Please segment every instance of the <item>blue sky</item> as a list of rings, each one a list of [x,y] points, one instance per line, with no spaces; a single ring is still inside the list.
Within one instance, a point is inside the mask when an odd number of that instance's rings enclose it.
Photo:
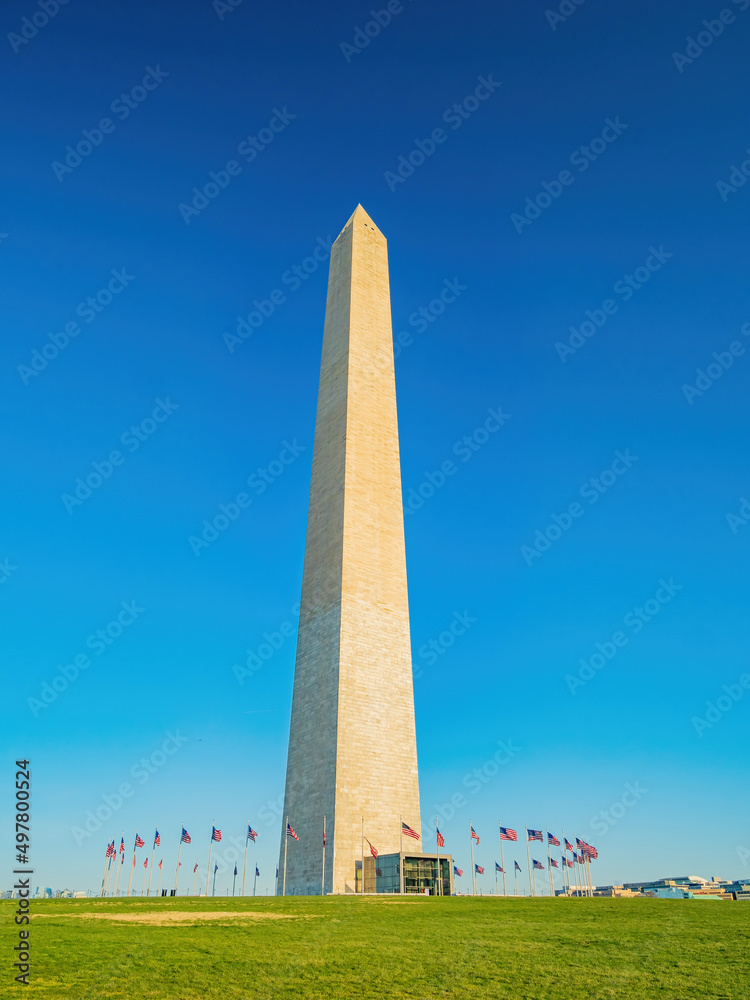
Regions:
[[[744,86],[750,3],[728,0],[723,23],[716,5],[584,2],[561,20],[543,3],[394,4],[366,47],[352,49],[380,5],[149,4],[133,0],[126,16],[103,5],[66,3],[45,23],[39,5],[11,0],[2,9],[2,82],[7,197],[0,220],[4,293],[2,601],[6,716],[2,740],[9,786],[16,755],[33,760],[33,860],[41,886],[97,887],[106,840],[161,831],[165,871],[174,872],[181,823],[194,837],[184,862],[205,865],[211,824],[240,839],[247,818],[258,831],[259,890],[272,889],[278,843],[329,247],[359,201],[389,239],[403,481],[407,500],[449,459],[457,470],[406,521],[423,826],[439,814],[448,850],[468,870],[470,819],[482,838],[475,855],[489,870],[498,854],[497,823],[579,833],[600,848],[594,878],[603,883],[689,873],[750,878],[737,846],[750,845],[746,780],[748,705],[747,609],[750,523],[746,403],[750,386],[750,309],[746,281],[750,128]],[[189,540],[246,489],[253,501],[197,555]],[[75,833],[84,823],[125,782],[133,791],[91,837]],[[234,673],[268,638],[278,647],[241,685]],[[79,676],[41,708],[42,691],[80,656]],[[248,338],[225,337],[257,307],[266,313]],[[448,282],[461,293],[444,311],[432,306]],[[478,436],[491,410],[507,415],[500,430]]]

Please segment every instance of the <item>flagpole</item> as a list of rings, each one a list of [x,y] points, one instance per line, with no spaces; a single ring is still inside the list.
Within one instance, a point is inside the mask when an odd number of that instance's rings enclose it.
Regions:
[[[216,896],[215,895],[215,886],[216,874],[218,866],[219,865],[215,865],[213,880],[212,893],[212,897]]]
[[[159,876],[157,890],[157,896],[161,895],[160,894],[162,875],[162,870],[161,863],[160,861],[159,870]]]
[[[400,839],[399,875],[400,877],[400,894],[404,893],[403,859],[403,821],[402,816],[399,817]]]
[[[242,886],[242,890],[241,894],[244,898],[245,894],[246,870],[248,848],[249,836],[248,837],[250,825],[248,819],[248,829],[246,832],[246,841],[244,854],[243,873]]]
[[[253,891],[253,896],[257,895],[256,894],[257,871],[257,862],[256,862]]]
[[[442,882],[440,866],[440,861],[438,837],[439,828],[438,827],[438,818],[437,815],[435,819],[436,827],[436,849],[437,869],[436,890],[438,895],[442,895]]]
[[[535,869],[533,865],[532,866],[532,873],[534,890],[533,893],[534,897],[536,895],[535,874]]]
[[[215,827],[212,821],[212,833],[210,841],[208,861],[207,871],[206,892],[206,896],[208,896],[208,892],[210,876],[210,868],[212,852],[213,838],[213,832]]]
[[[105,897],[108,893],[113,894],[112,890],[114,886],[117,871],[116,867],[118,858],[116,848],[115,848],[109,860],[107,880],[107,885],[105,891]]]
[[[287,867],[287,856],[288,834],[289,821],[287,816],[286,818],[284,832],[284,864],[283,873],[282,896],[285,896],[286,875]]]
[[[553,887],[554,883],[553,880],[552,867],[550,861],[550,852],[549,833],[548,828],[545,828],[545,832],[547,844],[548,866],[548,871],[550,887],[550,896],[553,897],[554,895]]]
[[[131,865],[131,869],[128,887],[127,896],[130,897],[134,867],[135,867],[135,850],[136,852],[135,843],[134,839],[133,856]],[[138,835],[138,828],[136,831],[136,840]]]
[[[322,897],[325,893],[325,873],[326,851],[326,817],[324,814],[323,821],[323,842],[322,865],[321,894]]]
[[[473,845],[473,837],[472,835],[473,827],[470,819],[470,843],[471,861],[472,869],[473,891],[473,895],[476,896],[476,874],[474,858]]]
[[[104,890],[105,882],[107,867],[107,863],[110,858],[110,855],[105,855],[105,860],[103,868],[102,883],[101,885],[100,898],[104,896]],[[107,846],[109,847],[109,843]]]
[[[151,879],[153,868],[153,863],[155,848],[155,837],[154,839],[154,843],[152,847],[152,853],[150,861],[149,872],[148,888],[147,892],[147,896],[150,897]]]
[[[145,893],[146,883],[147,867],[148,868],[147,864],[145,865],[144,866],[144,873],[142,887],[142,894],[141,892],[142,897],[143,897]]]
[[[196,861],[194,868],[194,875],[193,894],[195,895],[196,886],[197,878],[198,862]]]
[[[503,849],[503,840],[501,835],[500,839],[501,861],[501,866],[503,870],[503,895],[506,896],[506,880],[504,860]]]
[[[525,827],[527,836],[526,840],[527,854],[528,873],[530,894],[534,895],[532,888],[532,872],[530,855],[529,844],[528,827]]]
[[[515,885],[514,892],[514,896],[518,896],[518,871],[516,867],[515,868],[516,863],[514,857],[514,879]]]
[[[235,866],[233,880],[233,890],[232,894],[234,898],[235,893],[236,877],[237,877],[236,864]]]
[[[563,860],[563,888],[566,889],[567,883],[567,874],[568,870],[567,865]],[[565,846],[565,842],[564,829],[562,829],[562,836],[561,849],[563,853],[563,857],[567,860],[567,851]]]
[[[182,831],[185,827],[181,827],[181,835],[179,844],[178,849],[178,854],[176,870],[175,879],[175,895],[177,894],[180,860],[182,841]]]
[[[115,883],[113,896],[117,896],[119,892],[119,886],[120,878],[121,874],[122,864],[124,860],[124,852],[117,853],[117,870],[115,879]]]

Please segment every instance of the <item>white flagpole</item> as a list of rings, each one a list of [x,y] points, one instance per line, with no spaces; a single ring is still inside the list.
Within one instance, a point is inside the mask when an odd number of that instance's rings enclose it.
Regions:
[[[182,831],[184,830],[184,826],[181,826],[181,835],[179,844],[178,849],[178,854],[176,870],[175,879],[175,896],[177,892],[179,872],[182,841]]]
[[[248,828],[246,831],[246,839],[244,855],[242,889],[241,894],[244,898],[245,894],[246,870],[248,848],[249,836],[248,837],[250,825],[248,819]]]
[[[526,827],[526,841],[527,855],[528,873],[530,894],[534,895],[532,888],[532,871],[530,855],[529,844],[528,827]]]
[[[514,858],[514,879],[515,885],[514,892],[514,896],[518,896],[518,881],[517,883],[518,875],[518,871],[516,867],[515,868],[516,863]]]
[[[552,867],[550,861],[550,852],[549,833],[548,828],[545,828],[546,839],[547,843],[548,867],[548,871],[550,887],[550,896],[553,897],[554,895],[554,884],[552,871]]]
[[[113,896],[117,896],[119,892],[119,885],[124,859],[124,852],[117,854],[116,858],[117,862],[117,868]]]
[[[149,870],[148,888],[147,892],[147,896],[150,897],[151,880],[152,876],[153,868],[153,864],[155,848],[155,837],[154,839],[154,843],[152,847],[152,853],[150,861]]]
[[[131,869],[128,886],[127,896],[130,897],[134,867],[135,867],[135,859],[136,853],[135,842],[134,840],[133,855],[131,865]],[[136,840],[138,836],[138,828],[136,831]]]
[[[111,855],[105,855],[105,860],[103,868],[102,882],[101,886],[100,897],[103,897],[105,893],[105,883],[107,868],[107,864],[111,859]]]
[[[400,894],[404,894],[403,854],[403,820],[401,815],[399,818],[400,840],[399,874],[400,876]]]
[[[288,833],[289,822],[287,815],[284,830],[284,864],[283,873],[282,896],[285,896],[286,875],[287,865],[287,855]]]
[[[253,896],[257,895],[256,894],[257,870],[258,872],[257,866],[257,862],[256,860],[255,868],[254,881],[253,892]]]
[[[194,866],[194,878],[193,891],[193,895],[195,895],[197,879],[198,862],[196,861],[195,865]]]
[[[142,894],[141,892],[142,898],[145,894],[146,884],[146,878],[148,865],[144,865],[144,873],[142,887]]]
[[[500,840],[501,862],[501,866],[503,870],[503,895],[506,896],[506,880],[504,859],[503,852],[503,841],[501,836]]]
[[[438,826],[438,819],[437,815],[435,819],[436,827],[436,848],[437,868],[436,891],[437,896],[442,894],[442,881],[440,864],[440,860],[438,838],[439,827]]]
[[[213,836],[213,830],[216,828],[212,822],[212,833],[210,841],[207,871],[206,892],[206,896],[208,896],[208,892],[210,876],[210,868],[212,852]]]
[[[470,845],[471,859],[472,871],[473,891],[473,895],[476,896],[476,874],[474,857],[473,846],[473,838],[472,833],[473,827],[470,819]]]
[[[326,817],[324,814],[323,821],[323,842],[322,865],[321,896],[325,895],[325,874],[326,852]]]
[[[564,829],[562,829],[561,850],[563,858],[567,859],[567,852],[565,846],[565,842]],[[566,889],[567,887],[567,865],[564,860],[562,863],[563,871],[563,888]]]
[[[534,889],[533,893],[534,897],[536,895],[535,878],[535,869],[533,865],[532,866],[532,872]]]
[[[160,896],[161,883],[162,877],[162,871],[161,862],[159,866],[159,876],[157,890],[157,896]]]

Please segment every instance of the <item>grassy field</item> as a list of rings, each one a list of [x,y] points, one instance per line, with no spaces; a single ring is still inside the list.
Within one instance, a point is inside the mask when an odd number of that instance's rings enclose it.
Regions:
[[[131,998],[137,1000],[204,1000],[242,998],[445,998],[531,1000],[720,998],[746,1000],[750,995],[750,904],[683,900],[478,898],[379,897],[80,900],[33,901],[31,926],[32,981],[28,989],[13,982],[12,948],[17,942],[13,901],[1,901],[3,967],[0,995],[79,1000],[99,998]]]

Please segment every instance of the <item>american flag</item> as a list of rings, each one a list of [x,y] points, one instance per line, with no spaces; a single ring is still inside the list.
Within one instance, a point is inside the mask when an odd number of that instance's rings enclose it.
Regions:
[[[287,835],[292,837],[299,842],[299,838],[289,823],[287,823]]]
[[[183,826],[181,837],[181,843],[191,844],[191,838],[189,834]]]
[[[503,873],[504,873],[504,869],[496,862],[495,863],[495,868],[496,872]]]
[[[153,847],[160,846],[160,835],[157,829],[155,832],[154,844]]]
[[[194,873],[194,875],[197,871],[198,867],[198,863],[196,862],[193,869]]]
[[[368,841],[369,848],[371,853],[372,857],[376,859],[378,856],[378,852],[376,848]]]
[[[234,876],[236,877],[238,873],[238,870],[236,865],[235,864],[234,872]]]
[[[144,869],[146,869],[148,865],[148,859],[147,856],[144,860],[143,865]]]
[[[401,827],[403,835],[410,837],[417,840],[421,839],[419,834],[404,822],[402,821]]]
[[[124,837],[121,838],[121,839],[120,851],[123,855],[125,851],[124,842]]]
[[[437,827],[436,829],[437,846],[440,848],[445,846],[445,842],[444,837],[441,833]]]
[[[260,872],[257,866],[256,865],[255,872],[255,876],[258,877],[260,876]]]
[[[520,866],[517,861],[514,861],[514,870],[517,871],[522,871],[521,867]]]
[[[461,877],[463,874],[463,870],[459,869],[455,864],[453,868],[454,875]]]
[[[484,874],[485,869],[479,865],[475,863],[475,872],[480,875]]]
[[[549,858],[549,863],[550,867],[558,868],[559,867],[558,863],[555,859]]]
[[[532,859],[532,864],[534,869],[539,869],[543,870],[543,864],[540,862],[534,859]]]
[[[569,842],[567,838],[564,838],[564,842],[565,848],[566,851],[570,851],[572,852],[574,850],[573,845]]]
[[[594,859],[598,859],[598,851],[594,847],[590,845],[586,842],[576,838],[576,842],[579,848],[580,848],[584,855],[588,855],[589,857]]]
[[[478,846],[480,839],[478,835],[472,825],[470,828],[470,840],[475,840]]]
[[[568,868],[573,868],[574,866],[573,861],[572,861],[566,857],[564,857],[560,860],[562,860],[564,865]]]
[[[548,844],[559,847],[560,846],[560,840],[551,833],[547,832]]]
[[[161,870],[162,868],[163,860],[164,859],[160,860],[158,864],[158,868]]]
[[[542,830],[527,829],[528,841],[543,841]]]
[[[138,848],[145,846],[145,843],[141,837],[137,834],[136,833],[135,843],[135,847]]]
[[[216,828],[212,826],[212,841],[221,841],[222,835],[221,830]]]
[[[255,842],[258,834],[250,825],[248,825],[247,838],[245,839]]]
[[[106,855],[104,855],[108,858],[115,854],[116,854],[116,850],[114,846],[114,841],[107,844]]]
[[[517,841],[517,833],[515,830],[501,826],[500,827],[500,840]]]

